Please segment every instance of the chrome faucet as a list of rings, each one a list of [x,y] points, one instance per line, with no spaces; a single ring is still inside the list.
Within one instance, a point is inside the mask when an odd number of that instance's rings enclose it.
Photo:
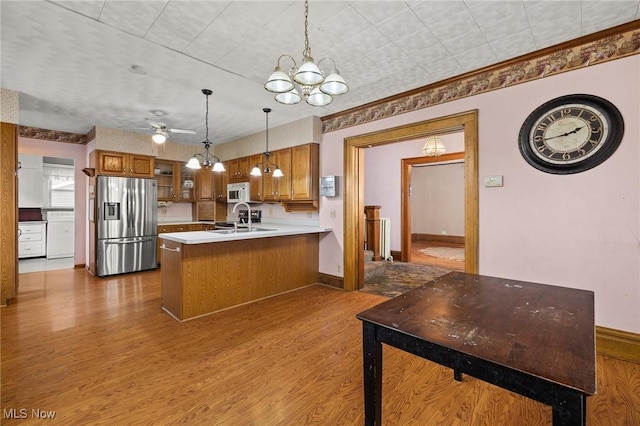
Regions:
[[[248,203],[244,202],[239,202],[234,205],[232,212],[235,213],[236,209],[239,205],[243,205],[247,207],[248,211],[248,231],[252,233],[252,222],[251,209]],[[235,227],[237,230],[237,225]]]

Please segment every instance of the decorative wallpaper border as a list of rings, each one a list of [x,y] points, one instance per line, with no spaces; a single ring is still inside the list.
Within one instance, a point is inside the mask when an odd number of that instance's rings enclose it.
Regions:
[[[631,22],[513,59],[406,92],[339,113],[333,114],[322,118],[322,134],[386,118],[432,106],[499,89],[614,60],[640,53],[640,20]]]
[[[18,126],[18,132],[20,137],[51,141],[78,144],[85,144],[88,142],[87,135],[81,134],[58,131],[25,126]]]

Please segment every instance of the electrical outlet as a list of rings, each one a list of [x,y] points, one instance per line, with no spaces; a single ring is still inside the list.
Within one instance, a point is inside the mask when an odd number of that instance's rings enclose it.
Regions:
[[[337,272],[340,273],[341,273],[341,265],[339,264],[337,264]]]
[[[336,210],[331,210],[330,213],[330,217],[332,218],[336,218]]]
[[[273,214],[273,209],[271,208],[268,209],[268,213],[271,217]]]

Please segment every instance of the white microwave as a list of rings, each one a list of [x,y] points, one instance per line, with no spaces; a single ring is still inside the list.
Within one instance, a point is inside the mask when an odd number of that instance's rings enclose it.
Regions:
[[[231,183],[227,185],[227,203],[247,202],[247,204],[250,200],[250,186],[249,182],[243,182],[239,183]]]

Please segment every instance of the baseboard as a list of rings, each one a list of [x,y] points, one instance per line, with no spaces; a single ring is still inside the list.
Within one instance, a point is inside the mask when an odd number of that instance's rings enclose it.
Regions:
[[[344,289],[344,279],[345,278],[319,272],[317,278],[318,282],[333,287]]]
[[[74,265],[74,269],[84,268],[87,266],[84,263],[82,264],[76,264]]]
[[[391,250],[391,255],[394,261],[400,261],[402,258],[402,252],[400,251]]]
[[[463,236],[446,235],[432,234],[424,234],[416,233],[411,235],[411,241],[426,241],[436,243],[442,243],[457,244],[464,245],[465,241],[465,237]]]
[[[599,326],[596,326],[596,350],[598,354],[609,357],[640,364],[640,334],[637,334]]]

